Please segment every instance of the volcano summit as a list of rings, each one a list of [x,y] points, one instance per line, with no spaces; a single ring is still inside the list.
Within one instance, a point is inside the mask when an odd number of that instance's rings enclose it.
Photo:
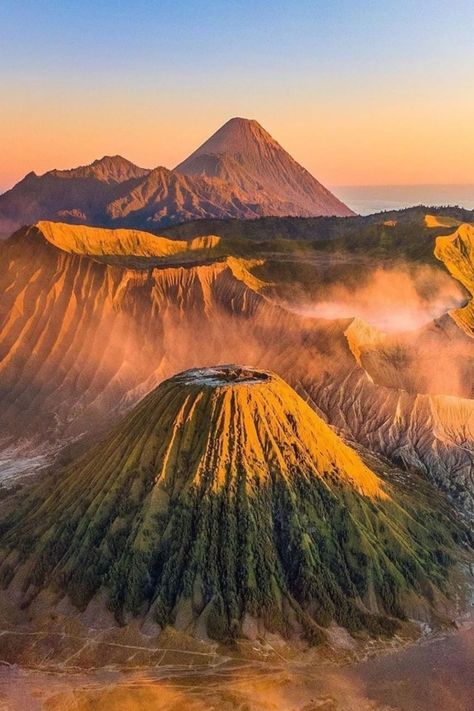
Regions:
[[[10,190],[0,196],[0,235],[6,236],[23,225],[45,220],[110,227],[132,227],[142,229],[162,228],[167,225],[202,218],[254,218],[264,216],[351,216],[352,212],[290,156],[256,121],[234,117],[199,148],[173,170],[160,166],[150,170],[139,167],[120,156],[105,156],[89,165],[69,170],[52,170],[41,176],[31,172]]]
[[[104,599],[120,624],[128,624],[134,617],[154,622],[158,632],[170,625],[187,634],[224,641],[252,635],[252,630],[279,632],[283,637],[303,636],[311,642],[324,640],[326,627],[333,621],[353,632],[391,633],[409,611],[412,618],[422,608],[424,618],[436,618],[434,601],[445,583],[458,530],[451,525],[435,493],[430,502],[420,489],[412,500],[409,490],[398,490],[369,468],[355,451],[348,447],[286,383],[271,372],[231,365],[189,370],[168,379],[142,400],[105,440],[34,486],[3,523],[0,577],[16,604],[41,610],[41,595],[53,595],[57,605],[67,594],[75,607],[85,611],[93,600]]]

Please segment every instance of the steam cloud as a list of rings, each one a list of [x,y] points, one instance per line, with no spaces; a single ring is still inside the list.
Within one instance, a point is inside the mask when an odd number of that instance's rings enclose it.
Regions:
[[[358,317],[385,332],[396,333],[414,330],[441,316],[448,311],[465,303],[467,297],[462,287],[447,274],[427,265],[422,265],[410,268],[400,265],[389,268],[376,268],[368,274],[365,281],[356,289],[339,284],[333,285],[326,290],[322,299],[314,303],[306,303],[296,309],[301,315],[329,319],[334,319]]]

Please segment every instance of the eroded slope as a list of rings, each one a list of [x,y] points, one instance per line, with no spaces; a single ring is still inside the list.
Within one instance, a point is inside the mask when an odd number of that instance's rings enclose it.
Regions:
[[[251,619],[260,622],[262,629],[286,636],[303,635],[311,642],[324,640],[324,629],[334,620],[352,632],[391,633],[406,614],[436,617],[436,588],[445,588],[455,546],[465,535],[450,519],[436,494],[429,503],[421,489],[415,496],[384,482],[345,444],[287,384],[270,372],[232,365],[187,371],[166,381],[151,393],[101,442],[56,475],[34,487],[3,524],[0,578],[18,605],[29,607],[44,590],[53,591],[58,602],[65,593],[83,611],[101,591],[121,622],[130,621],[129,613],[156,622],[161,629],[171,624],[191,634],[227,641],[246,635]]]
[[[454,278],[460,281],[470,294],[474,297],[474,226],[470,224],[461,224],[453,234],[445,237],[437,237],[435,255],[444,263]],[[450,314],[461,329],[470,337],[474,337],[474,306],[471,299],[463,308],[454,310]]]
[[[39,445],[46,441],[63,442],[85,434],[93,438],[157,384],[179,370],[222,362],[243,362],[275,370],[302,393],[344,436],[411,468],[419,468],[466,507],[472,506],[473,472],[472,400],[427,391],[425,395],[416,394],[426,374],[419,350],[400,350],[400,342],[389,343],[360,322],[316,319],[294,314],[272,301],[266,284],[248,269],[248,262],[222,255],[215,259],[223,244],[205,240],[206,264],[200,264],[202,243],[169,241],[138,233],[125,233],[52,225],[24,229],[2,248],[5,267],[0,276],[0,422],[6,446],[24,437]],[[441,352],[439,343],[457,341],[457,331],[469,345],[472,340],[448,318],[449,325],[435,326],[436,337],[429,335],[424,353]],[[452,360],[441,367],[447,394],[454,385]],[[196,259],[198,264],[164,267],[172,259]],[[143,255],[130,260],[127,250]]]

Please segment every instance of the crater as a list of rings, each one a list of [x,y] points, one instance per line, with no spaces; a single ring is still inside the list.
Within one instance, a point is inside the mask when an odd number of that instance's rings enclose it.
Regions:
[[[248,385],[257,384],[272,380],[272,375],[270,372],[253,368],[248,366],[242,366],[234,364],[228,364],[209,367],[191,369],[177,375],[172,379],[177,380],[187,385],[196,384],[213,387],[233,386],[243,384]]]

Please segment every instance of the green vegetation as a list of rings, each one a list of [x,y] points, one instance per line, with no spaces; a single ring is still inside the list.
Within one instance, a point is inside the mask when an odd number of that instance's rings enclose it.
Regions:
[[[262,619],[267,629],[286,635],[300,629],[311,643],[324,640],[324,629],[333,619],[352,633],[392,634],[405,613],[407,594],[430,599],[434,588],[445,589],[456,544],[462,542],[464,531],[449,519],[438,496],[427,485],[413,497],[408,486],[398,492],[387,484],[387,494],[363,494],[353,481],[379,481],[314,414],[320,424],[302,444],[283,432],[306,432],[300,413],[291,408],[284,389],[275,393],[283,403],[281,411],[268,415],[261,430],[253,413],[250,419],[261,434],[256,446],[267,452],[265,476],[250,464],[252,452],[244,460],[238,440],[225,461],[214,456],[238,430],[244,443],[255,436],[242,428],[246,415],[239,407],[237,395],[230,391],[230,409],[220,409],[220,392],[173,378],[149,395],[106,440],[35,487],[3,522],[0,579],[4,586],[10,585],[21,563],[28,563],[22,589],[28,598],[47,586],[67,594],[81,611],[101,588],[106,590],[109,605],[121,623],[130,615],[142,615],[150,609],[160,626],[172,625],[183,606],[189,606],[194,620],[205,616],[209,636],[228,643],[241,634],[246,614]],[[303,454],[317,445],[328,461],[323,470],[315,459],[312,468]],[[292,466],[283,469],[268,443],[276,438]],[[229,415],[231,420],[223,432],[215,426]],[[373,614],[369,600],[375,598],[381,613]],[[254,396],[244,391],[243,402]],[[271,396],[262,391],[267,404]],[[265,427],[273,432],[268,440]]]
[[[453,233],[452,220],[474,221],[474,212],[455,207],[435,208],[420,206],[403,210],[385,212],[365,217],[334,218],[283,218],[267,217],[254,220],[200,220],[172,227],[163,232],[167,236],[176,239],[188,239],[205,234],[214,234],[222,237],[221,250],[227,256],[262,261],[247,267],[257,278],[268,284],[267,292],[283,299],[294,300],[323,297],[325,287],[343,283],[347,289],[363,284],[377,267],[402,266],[406,268],[428,265],[439,271],[445,270],[434,254],[436,237]],[[428,213],[439,217],[439,225],[427,227],[424,218]]]
[[[452,228],[428,228],[418,222],[408,223],[401,222],[393,225],[380,224],[367,224],[350,234],[330,240],[316,240],[311,243],[315,251],[328,253],[343,252],[366,256],[370,254],[370,258],[378,261],[395,260],[402,260],[406,262],[423,262],[438,267],[434,254],[434,247],[435,237],[441,234],[452,232]]]
[[[159,235],[164,235],[174,239],[191,239],[197,236],[212,234],[228,239],[237,238],[258,241],[290,240],[316,242],[338,239],[356,239],[358,234],[363,238],[366,229],[372,226],[381,226],[385,222],[396,221],[397,225],[416,226],[418,229],[424,225],[424,216],[428,214],[451,217],[462,222],[474,222],[474,212],[458,207],[449,206],[443,207],[432,207],[420,205],[416,207],[383,212],[368,216],[344,217],[321,217],[311,218],[289,217],[266,217],[250,220],[229,219],[221,220],[197,220],[170,227],[159,231]]]

